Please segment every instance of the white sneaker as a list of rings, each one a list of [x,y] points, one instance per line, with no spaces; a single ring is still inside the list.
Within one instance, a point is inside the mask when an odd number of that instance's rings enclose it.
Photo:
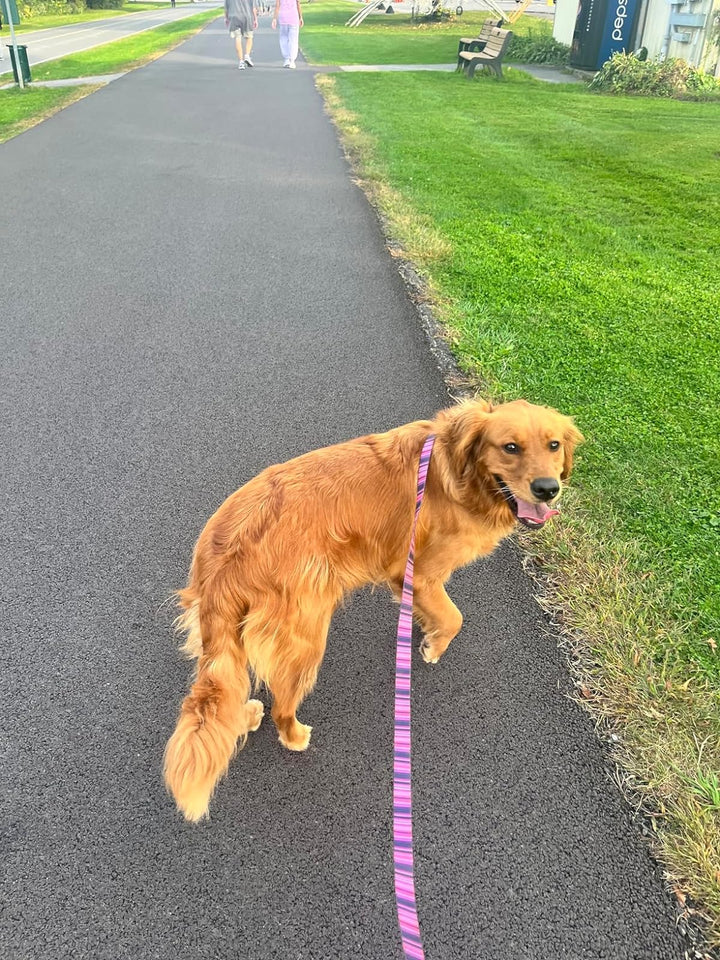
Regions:
[[[296,69],[296,66],[295,61],[291,61],[293,60],[289,61],[288,66],[291,69]]]
[[[238,69],[243,70],[245,69],[245,65],[244,61],[240,61],[238,65]]]
[[[249,55],[244,58],[244,60],[245,64],[250,67],[254,67],[254,63]]]
[[[286,59],[285,61],[284,59],[283,67],[285,68],[289,68],[290,66],[290,60]]]

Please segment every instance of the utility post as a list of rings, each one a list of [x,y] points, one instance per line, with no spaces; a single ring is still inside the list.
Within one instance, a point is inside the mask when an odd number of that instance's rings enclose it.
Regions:
[[[10,28],[11,41],[18,81],[20,88],[24,88],[24,83],[16,38],[14,28],[14,23],[19,23],[19,19],[14,2],[11,8],[10,0],[2,0],[5,16]]]

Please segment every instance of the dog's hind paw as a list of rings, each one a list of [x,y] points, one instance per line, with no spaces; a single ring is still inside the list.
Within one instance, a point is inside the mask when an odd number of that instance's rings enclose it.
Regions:
[[[439,662],[440,655],[429,641],[423,640],[420,646],[420,654],[425,662],[431,664],[435,664]]]

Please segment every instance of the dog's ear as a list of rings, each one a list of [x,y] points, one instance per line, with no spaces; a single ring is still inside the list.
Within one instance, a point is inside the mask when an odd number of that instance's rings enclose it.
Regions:
[[[569,476],[572,470],[575,447],[585,439],[570,418],[566,418],[566,429],[563,437],[564,463],[561,475],[561,480],[566,480]]]
[[[446,453],[453,473],[457,480],[465,479],[479,457],[484,441],[485,431],[492,406],[486,401],[471,400],[463,402],[456,407],[444,411],[445,423],[443,433]]]

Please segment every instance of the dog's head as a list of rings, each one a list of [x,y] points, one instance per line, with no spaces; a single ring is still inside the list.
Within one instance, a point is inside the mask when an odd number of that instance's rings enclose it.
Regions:
[[[493,407],[485,401],[468,401],[446,411],[441,433],[452,474],[464,496],[488,492],[504,503],[520,522],[531,528],[541,527],[549,517],[557,513],[552,507],[560,497],[563,481],[567,479],[571,471],[575,446],[584,439],[572,419],[550,408],[534,405],[521,399]]]

